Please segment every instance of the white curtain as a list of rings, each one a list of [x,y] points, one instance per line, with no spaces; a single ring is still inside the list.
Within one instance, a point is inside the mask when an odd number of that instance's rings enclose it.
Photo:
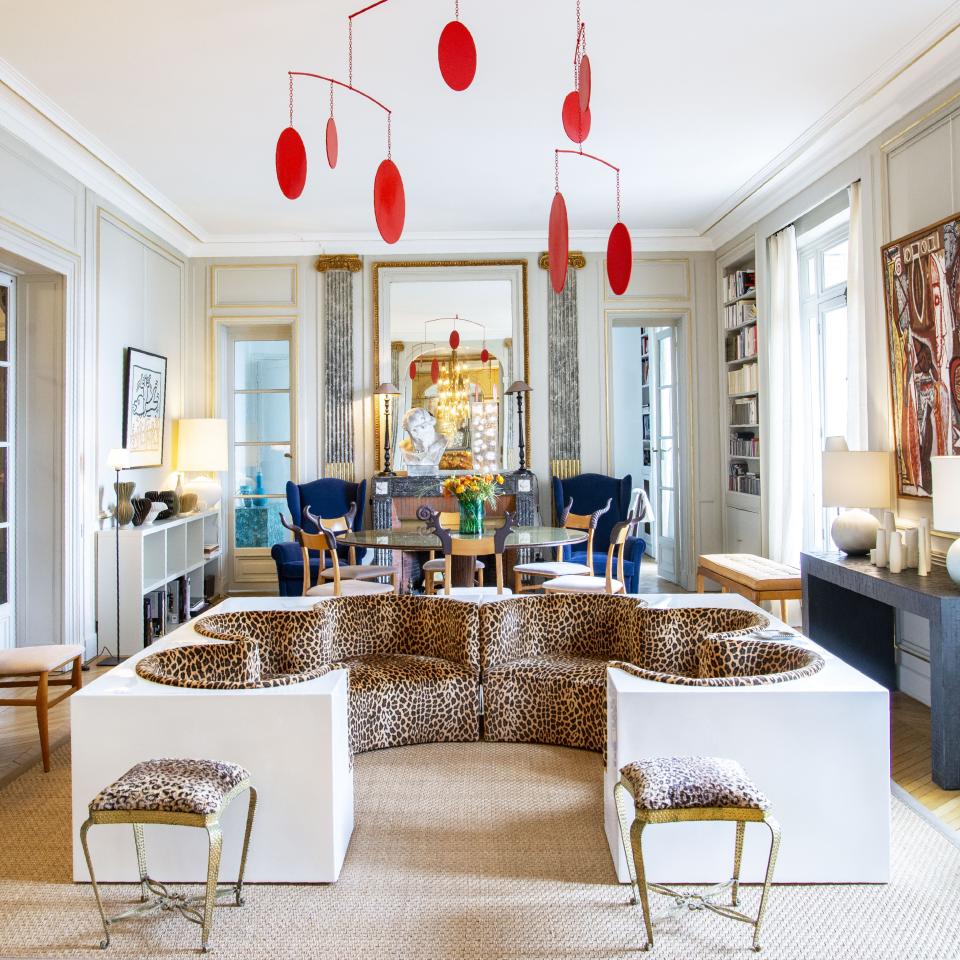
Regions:
[[[766,416],[762,438],[767,448],[767,488],[764,493],[768,515],[768,551],[771,559],[797,565],[805,537],[806,498],[814,466],[810,440],[812,403],[806,394],[801,329],[796,229],[791,225],[767,239],[770,285],[770,309],[767,327],[768,375],[764,390]]]
[[[856,180],[848,189],[850,214],[849,225],[847,294],[848,366],[847,442],[851,450],[868,450],[868,440],[866,372],[866,333],[863,240],[861,205],[861,182]]]

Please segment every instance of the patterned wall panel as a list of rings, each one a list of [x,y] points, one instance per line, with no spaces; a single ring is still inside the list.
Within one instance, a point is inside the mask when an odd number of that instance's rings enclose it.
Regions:
[[[322,326],[323,336],[324,389],[323,396],[324,448],[324,475],[351,481],[355,479],[355,446],[353,412],[354,388],[353,300],[353,283],[351,270],[345,269],[329,269],[324,272],[323,321]]]

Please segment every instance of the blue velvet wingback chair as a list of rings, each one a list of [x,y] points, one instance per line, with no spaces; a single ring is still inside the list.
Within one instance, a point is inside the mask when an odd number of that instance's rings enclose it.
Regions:
[[[632,477],[616,478],[598,474],[588,473],[561,480],[555,476],[552,480],[554,502],[557,518],[555,522],[559,525],[559,513],[569,499],[573,498],[572,512],[576,514],[588,514],[604,506],[612,498],[612,508],[600,518],[594,535],[593,556],[594,573],[599,576],[604,576],[611,531],[614,525],[627,518],[632,487]],[[630,536],[626,542],[624,552],[624,573],[626,591],[634,595],[638,590],[641,559],[646,548],[644,538]],[[565,549],[565,559],[586,564],[586,544],[578,544]]]
[[[362,529],[365,504],[366,480],[356,484],[333,478],[326,478],[299,485],[289,481],[286,486],[287,507],[294,526],[301,526],[306,532],[317,533],[315,526],[304,518],[303,508],[308,505],[312,512],[324,520],[344,516],[352,503],[356,502],[356,512],[353,523],[353,529]],[[301,596],[303,588],[303,566],[301,549],[296,543],[289,541],[272,545],[271,554],[276,564],[279,584],[280,596]],[[311,557],[311,582],[315,584],[319,574],[319,558]],[[343,563],[348,562],[348,547],[343,547],[339,552]],[[358,562],[362,562],[362,552],[358,550]]]

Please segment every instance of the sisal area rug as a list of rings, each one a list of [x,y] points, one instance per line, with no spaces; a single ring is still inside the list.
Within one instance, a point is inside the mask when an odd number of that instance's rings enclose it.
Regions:
[[[360,755],[356,760],[356,829],[340,881],[332,886],[248,885],[245,908],[217,910],[211,942],[214,953],[223,958],[473,960],[477,958],[638,958],[642,924],[639,908],[629,907],[627,888],[616,885],[602,829],[600,760],[595,754],[547,746],[477,743],[399,748]],[[775,960],[909,960],[956,960],[960,953],[960,851],[899,801],[893,800],[893,882],[886,886],[776,886],[765,922],[763,956]],[[51,775],[36,767],[0,790],[0,957],[188,957],[197,952],[199,928],[169,913],[116,926],[108,953],[95,950],[102,932],[90,888],[70,882],[69,747],[56,750]],[[664,921],[656,930],[653,957],[662,960],[750,957],[750,928],[702,911]],[[133,898],[134,886],[105,887],[112,911]],[[744,893],[744,908],[754,910],[759,892],[751,886]]]

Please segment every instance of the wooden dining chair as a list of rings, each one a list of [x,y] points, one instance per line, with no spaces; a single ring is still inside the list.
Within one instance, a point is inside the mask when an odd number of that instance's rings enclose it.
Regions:
[[[417,516],[425,520],[441,542],[441,549],[444,559],[444,595],[450,595],[453,575],[452,565],[454,556],[474,557],[493,554],[495,558],[496,588],[498,594],[503,594],[504,588],[503,563],[503,554],[507,540],[515,525],[515,513],[505,513],[503,525],[491,533],[476,537],[454,537],[451,530],[443,525],[440,513],[427,509],[427,514],[422,507]]]
[[[340,579],[374,580],[388,577],[392,585],[396,586],[396,571],[394,567],[385,565],[358,564],[356,560],[356,547],[348,544],[348,563],[338,565]],[[338,537],[343,534],[352,531],[356,507],[356,503],[351,503],[348,511],[344,516],[335,518],[321,518],[314,514],[309,506],[303,506],[303,516],[319,530],[321,526]],[[319,578],[323,580],[334,580],[334,565],[327,567],[321,564]]]
[[[440,573],[442,582],[445,575],[446,564],[444,557],[436,558],[436,550],[430,550],[429,559],[423,564],[422,568],[424,575],[424,594],[429,595],[434,595],[436,574]],[[438,515],[439,521],[445,529],[452,530],[459,527],[459,513],[454,511],[440,511]],[[475,559],[474,570],[477,586],[483,589],[485,564],[481,560]],[[441,585],[446,588],[445,581]]]
[[[311,521],[317,524],[319,533],[311,534],[286,521],[281,514],[283,525],[292,532],[302,551],[304,569],[302,595],[310,597],[330,597],[385,594],[396,592],[396,578],[391,584],[352,578],[341,579],[339,557],[337,550],[339,545],[335,534],[323,526],[324,522],[314,517]],[[310,564],[310,551],[317,551],[320,556],[320,570],[325,569],[325,556],[329,551],[331,558],[332,580],[320,581],[315,586],[311,585]]]
[[[624,550],[627,540],[636,524],[636,520],[627,520],[616,524],[611,531],[604,578],[593,575],[564,575],[545,582],[543,588],[545,592],[579,592],[617,594],[626,592],[624,572]],[[613,577],[616,566],[617,577]]]
[[[587,532],[587,551],[585,563],[567,561],[563,559],[563,545],[556,547],[556,560],[524,563],[514,566],[514,594],[540,589],[544,580],[565,576],[593,576],[593,545],[596,528],[600,518],[612,508],[612,498],[608,499],[606,505],[590,514],[581,515],[572,513],[573,500],[572,496],[568,501],[560,517],[560,527],[572,530],[583,530]],[[523,585],[524,577],[534,578],[535,582]]]

